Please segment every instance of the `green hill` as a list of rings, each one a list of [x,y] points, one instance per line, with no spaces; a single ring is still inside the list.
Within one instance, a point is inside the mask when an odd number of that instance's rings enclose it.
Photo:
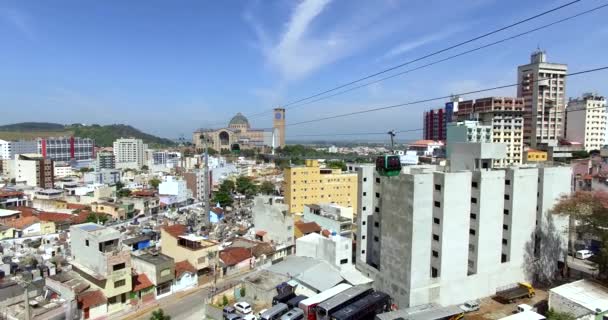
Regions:
[[[155,147],[163,147],[176,145],[172,140],[159,137],[145,133],[131,126],[119,124],[105,125],[84,125],[78,124],[64,125],[53,123],[45,123],[28,122],[24,123],[19,123],[0,126],[0,139],[12,140],[25,139],[32,139],[38,137],[43,137],[65,135],[73,135],[79,137],[94,138],[97,146],[112,146],[113,141],[122,137],[131,137],[141,139],[150,146]]]

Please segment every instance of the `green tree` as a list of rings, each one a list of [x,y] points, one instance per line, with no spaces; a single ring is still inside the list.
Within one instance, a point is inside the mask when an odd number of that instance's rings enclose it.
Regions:
[[[131,190],[126,188],[124,188],[117,191],[117,197],[121,198],[122,197],[126,197],[130,196],[131,192]]]
[[[150,168],[146,165],[144,165],[141,167],[141,171],[148,171],[149,169]]]
[[[218,151],[212,148],[208,148],[208,154],[211,156],[216,156],[218,153]]]
[[[151,314],[150,320],[171,320],[171,318],[169,315],[165,315],[163,310],[164,309],[160,308],[157,310],[153,311],[152,316]]]
[[[234,181],[226,179],[220,185],[219,190],[222,191],[229,193],[233,193],[235,190],[235,185]]]
[[[91,213],[87,216],[86,221],[86,222],[97,223],[105,224],[106,223],[108,219],[107,215],[98,213]]]
[[[224,306],[228,305],[229,301],[226,295],[223,295],[222,298],[222,305]]]
[[[92,172],[93,170],[92,168],[84,167],[82,168],[81,169],[80,167],[79,172],[82,173]]]
[[[275,187],[273,183],[269,181],[264,181],[260,186],[260,192],[264,194],[269,195],[273,194],[275,191]]]
[[[346,171],[347,167],[345,162],[340,160],[334,160],[326,162],[326,166],[329,168],[338,169],[343,169],[341,170]]]
[[[579,151],[573,151],[572,154],[572,158],[575,159],[582,159],[587,158],[589,157],[589,153],[586,151],[583,150]]]
[[[213,203],[220,203],[220,206],[224,207],[232,205],[234,201],[230,194],[228,192],[220,190],[214,194]]]
[[[118,183],[117,181],[115,185],[116,189],[116,190],[120,190],[124,188],[124,184],[122,182],[118,181]]]
[[[241,286],[240,289],[240,296],[243,297],[246,295],[246,290],[245,286]]]
[[[249,198],[257,194],[258,190],[257,191],[257,187],[250,178],[243,176],[239,176],[236,181],[236,191],[239,193],[244,195],[248,198]]]
[[[153,178],[151,179],[150,179],[148,183],[152,188],[157,189],[158,189],[159,185],[162,182],[157,178]]]
[[[548,320],[573,320],[577,319],[571,314],[567,313],[561,313],[556,311],[552,309],[551,309],[547,311],[546,318]]]

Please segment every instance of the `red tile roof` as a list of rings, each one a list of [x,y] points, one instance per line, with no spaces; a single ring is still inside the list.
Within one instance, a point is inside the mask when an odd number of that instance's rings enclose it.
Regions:
[[[85,209],[89,207],[87,205],[72,203],[67,203],[67,209],[77,210],[78,209]]]
[[[78,295],[77,300],[79,305],[81,309],[88,308],[104,304],[108,301],[103,294],[101,290],[95,290],[93,291],[87,291],[82,293]]]
[[[251,251],[249,249],[238,247],[232,248],[227,248],[223,250],[218,254],[223,263],[228,266],[232,266],[237,264],[252,257]]]
[[[328,237],[332,234],[331,233],[329,230],[326,229],[322,231],[321,234],[326,237]]]
[[[142,273],[143,274],[138,274],[133,276],[132,279],[132,287],[133,287],[132,291],[138,291],[154,286],[154,285],[146,275]]]
[[[172,236],[176,238],[181,235],[185,234],[187,230],[187,227],[184,225],[179,224],[175,224],[175,225],[168,226],[164,226],[163,229]]]
[[[13,220],[5,222],[4,224],[10,227],[12,227],[18,229],[22,229],[26,228],[35,223],[39,222],[38,218],[33,216],[29,216],[27,217],[23,217]]]
[[[42,221],[61,222],[71,222],[79,216],[75,215],[62,213],[46,212],[42,212],[38,214],[38,218]]]
[[[0,190],[0,198],[5,198],[20,197],[24,196],[24,193],[19,191],[5,190]]]
[[[320,233],[322,229],[317,223],[313,222],[297,222],[294,226],[304,234],[307,234],[315,232],[316,233]]]
[[[13,209],[21,212],[21,217],[26,217],[33,216],[38,214],[38,211],[34,208],[22,206],[18,207],[11,208]]]
[[[139,191],[133,191],[131,194],[131,196],[140,197],[152,197],[156,195],[156,191],[154,190],[141,190]]]
[[[196,274],[197,270],[186,260],[175,263],[175,277],[177,278],[181,277],[182,273],[189,272],[193,274]]]
[[[430,140],[419,140],[412,143],[411,144],[411,145],[422,146],[427,146],[433,144],[438,144],[442,145],[444,144],[438,141]]]

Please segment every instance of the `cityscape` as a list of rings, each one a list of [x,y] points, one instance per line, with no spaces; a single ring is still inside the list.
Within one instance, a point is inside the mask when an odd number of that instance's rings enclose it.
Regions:
[[[545,3],[482,1],[468,3],[401,1],[344,1],[330,0],[202,2],[57,2],[0,0],[1,54],[7,62],[0,99],[0,320],[120,319],[181,320],[608,320],[608,125],[606,103],[608,62],[602,48],[606,45],[608,2],[597,0],[560,0]],[[438,32],[433,21],[447,23]]]

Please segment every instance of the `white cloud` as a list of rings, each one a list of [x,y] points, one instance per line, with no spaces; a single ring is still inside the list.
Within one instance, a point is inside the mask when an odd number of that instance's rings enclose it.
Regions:
[[[395,47],[386,53],[382,58],[390,58],[401,55],[408,52],[423,46],[446,38],[456,33],[463,31],[464,27],[459,26],[455,26],[448,29],[442,30],[438,32],[426,35],[422,37],[412,40],[404,42]]]
[[[4,20],[7,23],[11,25],[22,33],[30,39],[34,38],[34,34],[29,17],[23,12],[19,10],[15,9],[4,8],[0,8],[0,20]]]

